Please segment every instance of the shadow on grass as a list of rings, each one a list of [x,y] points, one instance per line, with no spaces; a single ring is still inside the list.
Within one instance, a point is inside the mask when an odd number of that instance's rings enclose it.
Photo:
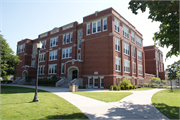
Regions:
[[[51,115],[44,117],[47,119],[81,119],[82,120],[82,119],[86,120],[84,119],[88,120],[88,117],[82,113],[72,113],[74,114],[66,115]]]
[[[34,93],[35,91],[35,89],[31,88],[20,87],[18,86],[19,87],[13,86],[1,86],[1,94],[10,94],[23,93]],[[42,90],[38,90],[38,92],[48,92],[43,90]]]
[[[9,104],[11,103],[4,104],[0,104],[1,105],[11,105],[15,104],[13,105],[22,104],[33,103],[35,102],[31,101],[29,102],[25,102],[17,103],[13,103]]]

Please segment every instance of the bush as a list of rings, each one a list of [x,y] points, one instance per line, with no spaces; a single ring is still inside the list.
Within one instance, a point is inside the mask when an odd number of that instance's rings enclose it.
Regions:
[[[120,86],[116,86],[119,88],[116,90],[121,90],[121,87]]]
[[[159,84],[161,80],[159,79],[161,78],[155,77],[151,77],[151,80],[150,78],[151,83],[155,83]]]
[[[129,89],[133,89],[133,85],[131,85],[130,84]]]
[[[121,87],[121,90],[124,90],[125,89],[124,85],[119,86]]]
[[[1,84],[6,84],[4,83],[8,84],[12,84],[12,80],[3,80],[2,79]]]
[[[160,81],[164,84],[167,82],[164,80]]]
[[[130,86],[126,86],[126,88],[125,86],[126,90],[129,90]]]
[[[32,80],[31,76],[28,75],[26,78],[26,82],[31,82]]]
[[[86,85],[85,87],[83,84],[82,89],[86,89]]]
[[[134,87],[131,89],[135,89],[136,88],[135,85],[131,85]]]
[[[113,90],[118,90],[118,88],[115,84],[113,87]]]
[[[46,86],[55,85],[57,81],[60,81],[56,79],[57,80],[49,79],[38,79],[38,85]]]
[[[110,88],[110,90],[113,90],[113,85],[111,85]]]
[[[119,86],[123,85],[122,84],[121,80],[118,85]]]
[[[150,85],[147,83],[142,84],[146,87],[148,87]]]
[[[56,75],[54,75],[50,78],[53,80],[57,80],[57,79]]]
[[[123,84],[126,88],[126,86],[130,86],[131,84],[130,80],[126,78],[124,79],[123,80],[122,86]]]
[[[80,89],[83,87],[80,85],[77,87]]]

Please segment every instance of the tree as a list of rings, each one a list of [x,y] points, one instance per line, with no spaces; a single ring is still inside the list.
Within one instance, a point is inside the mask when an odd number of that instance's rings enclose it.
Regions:
[[[6,41],[3,37],[4,36],[0,35],[0,39],[1,51],[0,56],[1,66],[0,71],[1,69],[0,73],[3,78],[3,76],[14,75],[16,73],[14,67],[15,69],[15,66],[19,64],[21,61],[20,61],[18,56],[16,55],[14,55],[14,53],[12,49],[11,49]]]
[[[180,55],[179,48],[179,1],[157,1],[151,0],[153,1],[131,1],[130,0],[128,9],[131,9],[132,12],[137,15],[139,13],[136,11],[140,9],[143,12],[145,12],[147,7],[148,9],[149,7],[149,14],[148,19],[152,19],[152,23],[153,21],[157,21],[161,22],[160,27],[159,25],[160,31],[154,33],[154,37],[153,38],[155,46],[157,45],[161,47],[162,47],[166,46],[167,48],[171,46],[172,46],[171,50],[166,54],[166,58],[170,57],[173,55],[177,56]]]
[[[170,80],[171,82],[171,88],[172,90],[172,80],[179,79],[180,75],[179,77],[180,73],[180,60],[178,61],[177,61],[170,65],[168,65],[166,70],[169,74],[168,75],[168,80]]]

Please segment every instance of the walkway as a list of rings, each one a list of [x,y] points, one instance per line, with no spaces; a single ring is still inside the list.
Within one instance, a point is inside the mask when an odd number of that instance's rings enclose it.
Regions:
[[[151,98],[153,94],[164,89],[156,89],[144,91],[126,91],[134,93],[130,95],[118,102],[113,102],[107,103],[90,98],[68,92],[69,90],[68,88],[48,87],[43,87],[39,86],[38,89],[40,89],[48,91],[53,93],[65,99],[77,107],[91,119],[113,120],[118,119],[160,119],[169,120],[168,118],[161,113],[153,106],[151,102]],[[11,85],[14,86],[20,86],[24,87],[35,88],[34,86],[20,85]],[[95,92],[106,92],[108,91],[92,90]],[[121,91],[116,91],[119,92],[123,92]],[[86,91],[89,89],[85,89]]]

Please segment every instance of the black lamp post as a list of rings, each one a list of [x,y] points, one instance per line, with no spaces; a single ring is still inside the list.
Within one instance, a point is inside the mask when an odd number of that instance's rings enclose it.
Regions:
[[[42,43],[40,42],[41,43],[37,43],[37,53],[38,51],[37,58],[37,69],[36,82],[35,95],[33,101],[34,102],[38,102],[39,100],[37,94],[38,78],[38,74],[39,62],[39,54],[40,50],[42,47]]]

